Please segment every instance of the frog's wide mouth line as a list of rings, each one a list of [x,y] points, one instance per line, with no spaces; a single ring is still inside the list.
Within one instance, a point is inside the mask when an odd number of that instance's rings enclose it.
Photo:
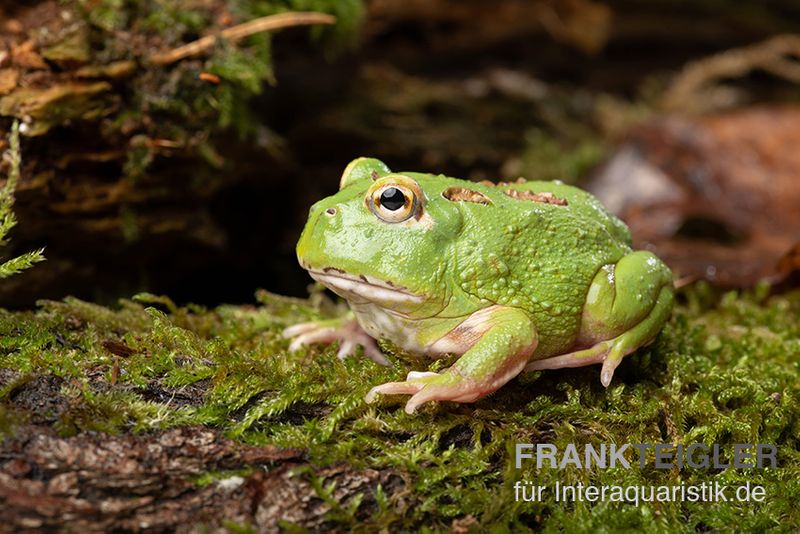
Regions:
[[[311,277],[345,298],[349,296],[355,296],[366,299],[372,302],[399,303],[421,303],[425,300],[423,296],[415,294],[404,288],[391,283],[363,275],[353,275],[336,268],[328,267],[321,269],[306,267]]]

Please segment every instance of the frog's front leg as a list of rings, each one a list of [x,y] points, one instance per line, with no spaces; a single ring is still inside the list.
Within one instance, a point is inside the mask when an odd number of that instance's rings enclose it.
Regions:
[[[607,265],[600,269],[590,286],[583,312],[581,326],[577,345],[588,348],[532,362],[524,370],[529,371],[574,367],[602,363],[600,380],[603,385],[608,388],[616,368],[624,357],[653,340],[669,317],[674,299],[672,276],[668,267],[652,253],[645,251],[636,251],[625,256],[615,265]]]
[[[410,372],[406,381],[388,383],[374,387],[366,396],[366,402],[372,403],[379,394],[412,394],[404,410],[410,414],[423,403],[436,400],[445,400],[459,402],[472,402],[497,390],[521,372],[537,347],[538,339],[534,325],[530,317],[520,309],[498,306],[493,306],[475,313],[434,345],[444,348],[457,346],[461,343],[467,343],[469,347],[453,365],[441,374]]]
[[[355,353],[355,349],[359,345],[363,346],[365,355],[377,363],[388,366],[389,362],[379,349],[375,340],[364,331],[355,318],[354,313],[350,312],[344,316],[328,320],[323,320],[297,324],[287,328],[282,332],[283,338],[294,338],[289,347],[290,352],[297,350],[302,346],[314,343],[331,343],[337,340],[340,344],[337,356],[342,359]]]

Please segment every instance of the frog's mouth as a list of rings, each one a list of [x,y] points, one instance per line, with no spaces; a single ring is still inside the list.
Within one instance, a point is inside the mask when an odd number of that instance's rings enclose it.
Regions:
[[[342,297],[353,303],[364,303],[369,302],[387,305],[412,304],[419,304],[425,301],[424,297],[414,293],[405,288],[392,283],[363,275],[353,275],[339,269],[331,267],[320,269],[315,269],[305,266],[312,278],[321,283]]]

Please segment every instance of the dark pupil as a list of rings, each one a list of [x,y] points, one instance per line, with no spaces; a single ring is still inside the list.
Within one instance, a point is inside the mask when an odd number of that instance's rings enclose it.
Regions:
[[[405,195],[398,189],[393,187],[389,187],[382,192],[380,199],[380,203],[387,209],[391,211],[396,211],[405,205]]]

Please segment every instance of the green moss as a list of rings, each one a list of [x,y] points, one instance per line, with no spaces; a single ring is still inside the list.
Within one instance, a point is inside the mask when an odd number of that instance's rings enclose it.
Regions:
[[[404,504],[384,495],[370,521],[371,527],[447,530],[453,520],[472,514],[480,525],[510,529],[543,528],[551,532],[569,524],[578,530],[627,529],[662,531],[680,524],[683,531],[725,529],[734,524],[747,531],[800,525],[800,513],[794,504],[800,496],[800,323],[800,292],[768,297],[764,286],[751,292],[719,295],[703,284],[685,291],[671,321],[654,344],[625,360],[609,390],[601,388],[596,367],[525,375],[476,405],[430,404],[413,417],[403,413],[403,398],[387,398],[367,406],[362,397],[372,385],[404,377],[410,367],[425,369],[427,365],[383,345],[397,365],[389,369],[362,359],[337,360],[335,347],[316,346],[290,354],[280,332],[285,325],[342,311],[319,294],[306,301],[261,293],[259,307],[222,306],[213,310],[177,306],[167,298],[143,294],[113,310],[80,301],[44,302],[36,313],[0,313],[0,366],[25,376],[56,376],[64,379],[61,391],[68,405],[54,424],[64,435],[86,430],[125,432],[201,424],[222,428],[228,436],[246,443],[305,448],[312,463],[319,466],[345,461],[357,468],[392,468],[407,476],[413,491]],[[777,443],[779,470],[542,469],[513,467],[513,447],[517,442],[580,443]],[[513,485],[519,479],[549,486],[559,483],[671,485],[707,482],[764,484],[768,497],[764,503],[706,503],[618,504],[555,503],[551,496],[538,503],[515,503]],[[28,416],[13,400],[27,378],[3,386],[0,430],[7,432]],[[326,480],[310,481],[319,497],[332,506],[330,520],[344,528],[353,525],[357,503],[334,503]],[[230,472],[199,477],[197,484],[209,483]]]
[[[100,3],[92,0],[79,0],[79,5],[84,12],[87,20],[92,24],[108,32],[116,31],[124,29],[127,25],[130,17],[127,8],[129,3],[124,0],[102,0]]]
[[[225,521],[221,524],[225,529],[233,534],[255,534],[259,531],[255,527],[249,524],[243,524],[231,521]],[[301,532],[305,532],[305,530],[301,529]]]
[[[16,187],[20,176],[21,156],[19,139],[20,125],[18,121],[14,121],[8,136],[9,149],[6,155],[9,163],[9,169],[5,179],[5,183],[0,190],[0,246],[8,245],[8,234],[17,224],[17,219],[13,209]],[[0,264],[0,279],[8,278],[30,268],[35,264],[44,260],[43,249],[28,252],[16,257],[9,258]]]
[[[142,3],[142,16],[140,26],[144,31],[173,36],[179,38],[199,32],[212,23],[212,13],[208,10],[204,10],[201,2],[176,2],[172,0],[153,0],[149,5]]]

